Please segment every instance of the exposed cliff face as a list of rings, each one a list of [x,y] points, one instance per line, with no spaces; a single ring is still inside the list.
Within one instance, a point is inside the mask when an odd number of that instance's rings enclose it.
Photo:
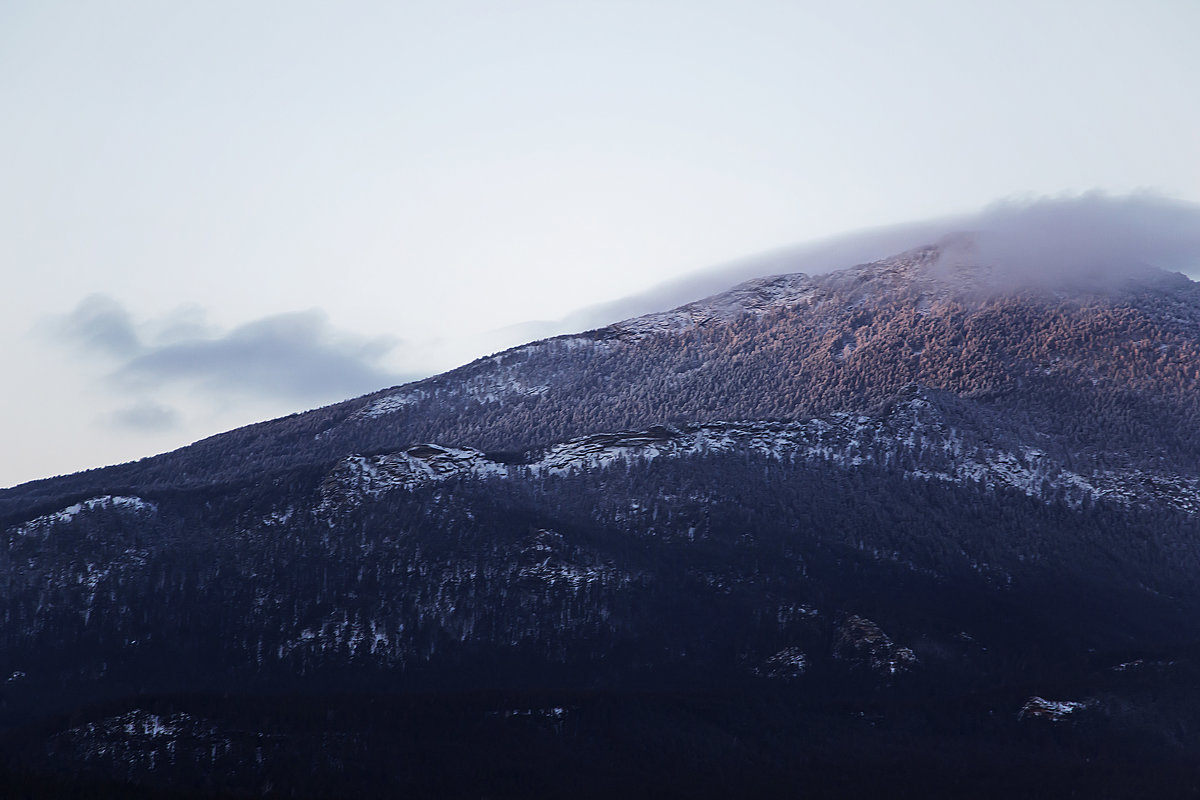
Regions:
[[[1079,507],[1080,503],[1105,501],[1126,505],[1170,507],[1191,514],[1200,513],[1200,472],[1143,471],[1135,469],[1092,469],[1083,473],[1072,470],[1065,461],[1018,439],[1002,443],[999,429],[960,427],[964,422],[937,404],[942,399],[912,386],[904,398],[875,414],[838,413],[798,422],[729,422],[655,427],[645,431],[624,431],[580,437],[499,462],[476,450],[417,445],[395,454],[347,457],[331,473],[322,487],[323,504],[328,507],[454,478],[517,478],[545,475],[565,475],[655,459],[683,459],[729,453],[748,453],[790,463],[824,464],[845,469],[864,465],[893,470],[898,477],[1021,491],[1029,496]]]

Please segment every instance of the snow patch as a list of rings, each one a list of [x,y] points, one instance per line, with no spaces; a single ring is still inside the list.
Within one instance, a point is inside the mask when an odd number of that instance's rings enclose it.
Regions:
[[[420,390],[410,390],[382,396],[355,412],[349,419],[355,421],[375,418],[396,412],[415,404],[428,397],[428,393]]]
[[[17,535],[27,535],[46,531],[55,526],[69,523],[77,517],[90,512],[105,510],[114,510],[123,512],[151,514],[157,511],[157,506],[153,503],[134,496],[120,496],[104,495],[71,505],[56,512],[38,517],[16,528]]]
[[[1018,719],[1042,719],[1054,722],[1061,722],[1067,717],[1090,706],[1091,702],[1048,700],[1039,696],[1032,696],[1025,703],[1018,714]]]
[[[667,311],[621,321],[609,327],[622,339],[637,340],[656,334],[676,332],[698,327],[727,323],[745,314],[761,316],[775,309],[810,303],[817,292],[816,285],[803,272],[759,278],[745,282],[728,291]]]

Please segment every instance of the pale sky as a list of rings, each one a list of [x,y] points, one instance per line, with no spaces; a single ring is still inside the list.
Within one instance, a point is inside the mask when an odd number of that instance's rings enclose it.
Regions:
[[[0,486],[151,455],[236,426],[334,401],[441,370],[514,343],[531,320],[556,320],[741,257],[855,230],[976,212],[996,200],[1144,192],[1200,203],[1199,3],[1195,0],[939,2],[619,2],[160,2],[0,1],[0,261],[4,271]]]

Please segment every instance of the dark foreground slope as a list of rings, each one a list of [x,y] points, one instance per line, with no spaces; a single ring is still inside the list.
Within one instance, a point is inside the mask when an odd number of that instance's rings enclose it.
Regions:
[[[1187,279],[1153,273],[1101,290],[1002,291],[988,271],[947,268],[933,248],[817,279],[793,275],[758,281],[682,309],[517,349],[426,381],[222,436],[159,458],[4,491],[0,712],[10,782],[33,793],[146,791],[327,796],[866,794],[1161,796],[1196,791],[1200,622],[1200,429],[1196,422],[1200,302]]]

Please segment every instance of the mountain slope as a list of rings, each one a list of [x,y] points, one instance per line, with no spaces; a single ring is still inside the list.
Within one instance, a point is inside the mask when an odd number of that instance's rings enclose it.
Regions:
[[[42,764],[48,751],[85,774],[173,784],[226,768],[240,791],[288,772],[255,760],[253,742],[288,735],[317,753],[335,746],[279,724],[271,703],[253,736],[228,708],[197,723],[198,706],[162,697],[331,692],[479,692],[488,714],[510,714],[509,692],[701,693],[719,718],[752,694],[797,704],[790,735],[867,703],[895,736],[939,742],[966,724],[984,738],[1013,736],[1014,764],[1034,718],[1077,713],[1091,727],[1074,752],[1104,760],[1136,729],[1172,765],[1200,745],[1180,705],[1146,697],[1189,697],[1200,606],[1200,287],[1181,277],[1147,270],[1106,286],[1011,287],[1003,273],[966,264],[952,242],[823,276],[786,275],[758,279],[681,308],[512,349],[426,380],[228,433],[153,459],[12,488],[0,494],[4,618],[0,628],[0,726],[50,725],[49,734],[14,734],[20,764]],[[561,731],[565,712],[553,697],[516,714]],[[343,732],[362,754],[378,720]],[[192,761],[164,766],[153,757],[166,743]],[[298,771],[328,780],[338,769],[317,758]],[[739,750],[713,744],[721,763],[745,765]],[[859,733],[837,740],[841,759],[862,742]],[[386,797],[401,785],[382,778],[368,787]],[[726,718],[712,735],[738,739]]]
[[[1028,420],[1074,455],[1127,467],[1165,460],[1185,468],[1200,459],[1200,374],[1200,287],[1180,275],[1146,272],[1102,291],[1007,289],[985,268],[944,267],[941,248],[929,247],[888,260],[814,278],[792,275],[749,282],[729,292],[668,312],[515,348],[438,376],[303,414],[232,431],[154,459],[0,491],[0,515],[36,496],[141,484],[178,486],[241,478],[301,463],[327,463],[351,453],[397,450],[419,441],[515,453],[582,435],[661,424],[737,420],[794,421],[838,411],[871,411],[911,384],[947,391],[1018,422]]]

